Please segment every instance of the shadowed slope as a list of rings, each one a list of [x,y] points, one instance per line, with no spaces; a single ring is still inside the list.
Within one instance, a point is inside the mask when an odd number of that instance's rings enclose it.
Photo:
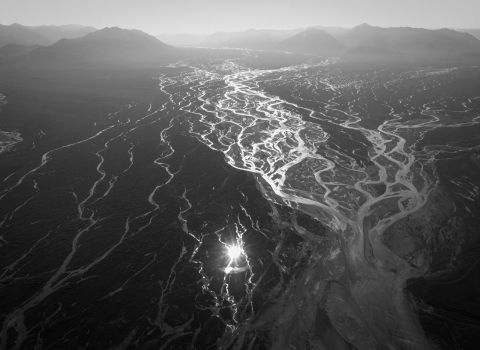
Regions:
[[[11,43],[0,48],[0,55],[11,56],[13,56],[25,54],[30,52],[40,47],[40,45],[22,45]]]
[[[28,27],[33,31],[39,34],[53,42],[56,42],[61,39],[68,39],[79,38],[84,36],[90,33],[97,31],[97,29],[93,27],[88,26],[76,25],[63,25],[59,26],[49,25],[41,25],[43,26],[32,27]]]
[[[360,46],[365,46],[374,48],[399,52],[411,52],[460,53],[465,52],[480,51],[480,41],[471,35],[446,29],[434,30],[430,30],[419,28],[402,27],[390,28],[384,28],[371,26],[367,24],[361,24],[338,38],[344,44],[352,48]]]
[[[218,47],[242,48],[253,49],[273,49],[276,44],[302,31],[302,29],[290,30],[260,30],[250,29],[243,32],[223,33],[221,32],[212,34],[204,39],[200,44],[201,46]]]
[[[145,33],[137,30],[128,30],[115,27],[111,28],[107,28],[88,34],[82,38],[72,39],[63,39],[49,47],[40,48],[32,52],[33,57],[40,58],[76,61],[81,60],[114,59],[112,60],[146,60],[157,57],[172,48],[172,47]]]
[[[318,53],[333,53],[341,51],[343,49],[343,45],[336,39],[334,37],[323,30],[315,28],[311,28],[282,41],[276,45],[276,48],[281,50],[301,52]]]
[[[28,28],[18,24],[13,24],[9,26],[0,25],[0,47],[4,46],[11,43],[22,45],[49,45],[53,43],[51,40],[39,34]]]

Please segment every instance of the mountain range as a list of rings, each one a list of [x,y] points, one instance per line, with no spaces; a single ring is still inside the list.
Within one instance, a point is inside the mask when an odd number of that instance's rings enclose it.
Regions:
[[[429,30],[421,28],[400,27],[388,28],[384,28],[363,24],[353,28],[337,38],[347,47],[353,48],[360,47],[367,47],[401,53],[430,52],[459,53],[474,51],[475,52],[480,51],[480,41],[470,34],[447,29]]]
[[[310,53],[318,54],[327,53],[339,53],[344,49],[344,45],[331,35],[322,29],[316,28],[310,28],[282,41],[275,45],[275,48],[279,50]]]
[[[18,24],[13,24],[8,26],[0,25],[0,47],[4,46],[11,43],[21,45],[49,45],[53,44],[53,41],[31,29]]]
[[[82,37],[90,33],[97,31],[97,29],[93,27],[88,26],[74,25],[63,25],[59,26],[47,25],[32,27],[26,27],[48,39],[53,43],[54,43],[63,38],[70,39]]]
[[[31,45],[23,45],[12,43],[8,43],[10,44],[5,45],[0,48],[0,55],[7,56],[15,56],[19,55],[26,54],[42,46],[37,44]]]
[[[40,45],[45,46],[50,45],[63,38],[69,39],[82,37],[89,33],[96,31],[96,28],[78,25],[46,26],[28,27],[16,23],[8,26],[4,25],[0,25],[0,48],[8,44],[29,45]]]
[[[198,46],[239,48],[269,50],[281,50],[317,54],[333,53],[340,54],[425,54],[461,54],[469,52],[480,52],[480,40],[473,35],[469,33],[446,29],[431,30],[420,28],[401,27],[385,28],[363,24],[350,29],[335,27],[323,27],[319,26],[305,29],[297,29],[288,31],[270,30],[257,30],[251,29],[246,31],[233,33],[223,32],[218,32],[208,36],[197,42]]]
[[[456,31],[468,33],[472,35],[478,39],[480,40],[480,28],[476,29],[455,29]]]
[[[96,60],[148,60],[156,57],[174,48],[139,30],[129,30],[116,27],[106,28],[88,34],[80,38],[68,39],[61,39],[51,46],[39,47],[31,52],[30,56],[34,58],[45,59],[51,59],[75,61]]]
[[[437,56],[444,55],[467,57],[477,57],[480,52],[480,41],[472,34],[445,28],[434,30],[404,27],[385,28],[363,24],[350,29],[335,27],[314,27],[289,30],[258,30],[252,29],[240,32],[218,32],[208,36],[192,35],[166,35],[154,37],[142,31],[133,29],[129,30],[116,27],[97,30],[96,28],[77,25],[28,27],[16,23],[8,26],[0,25],[0,57],[27,55],[33,59],[68,60],[75,62],[89,60],[151,60],[172,51],[173,47],[158,39],[165,36],[170,43],[183,41],[184,45],[193,45],[217,48],[224,47],[263,50],[276,50],[323,55],[328,54],[353,56],[395,55],[399,56],[416,54]]]
[[[176,33],[164,33],[162,34],[155,35],[156,38],[165,43],[170,45],[179,46],[195,46],[200,44],[208,35],[199,35],[180,33],[174,34]]]
[[[303,29],[285,30],[260,30],[251,29],[241,32],[218,32],[208,36],[199,43],[200,46],[213,47],[246,48],[244,49],[257,49],[264,50],[273,49],[276,44],[303,31]]]

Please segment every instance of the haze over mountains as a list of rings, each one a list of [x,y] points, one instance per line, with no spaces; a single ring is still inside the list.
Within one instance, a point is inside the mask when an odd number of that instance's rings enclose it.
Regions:
[[[215,33],[202,40],[199,45],[203,46],[214,47],[247,48],[245,49],[273,49],[276,44],[303,31],[303,29],[285,30],[261,30],[249,29],[249,30],[237,33],[221,32]]]
[[[339,40],[345,45],[350,48],[363,47],[370,47],[376,49],[387,50],[400,53],[427,52],[464,53],[462,52],[480,51],[480,41],[468,33],[462,33],[447,29],[430,30],[419,28],[400,27],[396,28],[384,28],[371,26],[367,24],[362,24],[352,29],[339,37]]]
[[[106,28],[88,34],[80,38],[68,39],[62,39],[50,46],[37,48],[31,52],[31,56],[35,58],[67,60],[74,60],[72,61],[95,59],[106,59],[113,60],[117,59],[128,60],[141,60],[152,59],[172,48],[154,37],[138,30],[128,30],[114,27],[112,28]]]
[[[480,29],[455,29],[456,31],[468,33],[474,36],[475,37],[480,40]]]
[[[450,55],[462,55],[480,52],[480,40],[470,33],[445,28],[434,30],[419,28],[402,27],[384,28],[363,24],[350,29],[335,27],[325,27],[319,26],[305,29],[285,30],[258,30],[252,29],[241,32],[218,32],[208,36],[166,35],[160,35],[156,38],[164,39],[166,43],[173,45],[185,45],[218,48],[236,48],[270,50],[280,50],[313,54],[362,55],[372,56],[433,55],[445,54]],[[476,30],[470,30],[473,34]]]
[[[218,47],[253,48],[266,50],[273,49],[319,54],[324,53],[359,53],[376,54],[395,53],[399,54],[428,53],[433,54],[440,53],[455,54],[480,51],[480,41],[472,35],[448,29],[429,30],[421,28],[398,27],[394,28],[383,28],[363,24],[348,30],[330,30],[330,33],[320,27],[310,28],[303,30],[297,30],[289,32],[283,31],[257,31],[253,30],[237,33],[216,33],[204,39],[200,44],[201,46]]]
[[[76,25],[65,25],[59,26],[47,25],[42,26],[34,27],[28,27],[28,28],[41,35],[53,42],[53,43],[63,38],[70,39],[82,37],[90,33],[97,31],[97,29],[93,27],[88,26]]]
[[[0,25],[0,47],[4,46],[11,43],[21,45],[49,45],[53,44],[53,41],[38,33],[33,30],[18,24],[13,24],[9,26]]]
[[[32,59],[67,60],[74,61],[115,59],[116,60],[151,60],[163,55],[171,50],[172,46],[196,46],[214,48],[238,48],[260,50],[276,50],[321,55],[329,54],[349,57],[356,56],[391,56],[401,57],[410,55],[478,57],[480,50],[480,40],[469,33],[444,28],[435,30],[405,27],[385,28],[363,24],[350,29],[335,27],[324,27],[320,26],[287,30],[259,30],[251,29],[240,32],[218,32],[207,36],[186,34],[166,34],[155,37],[135,29],[128,30],[115,27],[98,30],[96,28],[76,25],[28,27],[17,24],[8,26],[0,25],[0,56],[14,56],[29,55]]]
[[[7,56],[15,56],[19,55],[26,54],[42,46],[37,44],[31,45],[23,45],[12,43],[10,43],[0,48],[0,55]]]
[[[63,38],[69,39],[82,37],[89,33],[96,31],[96,28],[78,25],[47,26],[29,27],[16,23],[8,26],[0,25],[0,47],[4,46],[11,43],[22,45],[44,45],[42,46],[50,45]]]
[[[182,46],[192,46],[199,45],[201,41],[209,35],[200,35],[181,33],[162,33],[164,34],[159,34],[155,36],[158,39],[163,42],[171,45]]]
[[[344,45],[324,30],[316,28],[310,28],[278,43],[275,48],[279,50],[312,53],[339,53],[344,49]]]

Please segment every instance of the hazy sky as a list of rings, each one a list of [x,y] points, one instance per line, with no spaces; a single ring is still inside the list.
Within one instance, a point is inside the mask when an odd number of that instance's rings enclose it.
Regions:
[[[480,28],[480,0],[0,0],[0,24],[19,23],[25,25],[60,24],[80,24],[93,26],[99,28],[115,26],[126,28],[137,28],[152,34],[166,33],[209,33],[217,31],[238,31],[252,28],[259,29],[290,29],[317,25],[351,27],[363,23],[387,27],[392,26],[406,26],[432,28],[448,27],[453,28]]]

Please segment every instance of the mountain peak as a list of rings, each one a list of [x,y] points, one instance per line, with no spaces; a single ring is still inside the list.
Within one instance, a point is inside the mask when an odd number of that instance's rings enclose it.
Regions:
[[[380,49],[408,53],[436,53],[440,52],[451,53],[460,53],[470,51],[480,51],[480,43],[477,39],[470,35],[447,29],[429,30],[421,28],[399,27],[384,28],[364,24],[355,27],[340,37],[341,42],[349,48],[363,47],[357,51],[362,53],[369,52]]]
[[[9,25],[0,25],[0,47],[4,46],[8,44],[12,43],[20,45],[32,45],[36,44],[45,45],[51,45],[52,41],[40,34],[27,27],[21,25],[16,23]]]
[[[363,23],[359,25],[353,28],[372,28],[372,26],[366,23]]]
[[[109,27],[89,33],[83,37],[70,39],[62,39],[50,47],[39,48],[32,53],[36,56],[51,59],[66,59],[71,61],[80,60],[96,60],[100,59],[109,60],[145,60],[154,59],[168,50],[172,47],[167,45],[156,38],[138,30],[130,30],[117,27]]]
[[[319,28],[314,27],[310,27],[308,28],[303,32],[308,32],[313,33],[323,31],[324,33],[324,30]]]
[[[324,30],[317,28],[308,28],[308,29],[280,42],[276,47],[281,50],[302,52],[315,53],[329,53],[338,52],[343,49],[343,45],[336,39]]]
[[[354,27],[349,31],[352,32],[359,33],[357,32],[366,33],[370,33],[374,31],[380,27],[378,27],[372,26],[366,23],[364,23]]]

